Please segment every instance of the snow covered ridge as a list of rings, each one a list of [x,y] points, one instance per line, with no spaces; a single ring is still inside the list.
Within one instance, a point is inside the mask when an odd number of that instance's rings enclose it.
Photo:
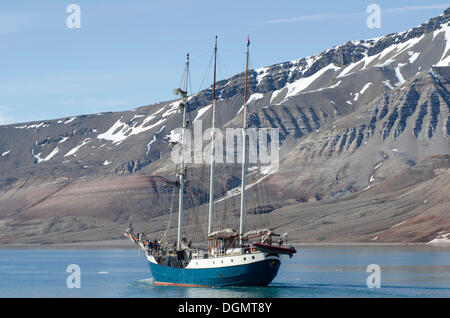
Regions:
[[[27,125],[27,124],[20,126],[16,126],[13,128],[20,129],[29,129],[36,128],[34,129],[41,128],[45,128],[50,126],[50,123],[46,122],[42,122],[37,124],[33,124]],[[73,122],[76,118],[77,120],[77,116],[64,120],[59,120],[55,123],[60,124],[67,124]]]
[[[15,126],[16,129],[25,129],[38,128],[42,128],[49,127],[49,124],[48,124],[44,122],[37,124],[26,125],[20,126]]]
[[[396,86],[400,85],[403,81],[403,76],[400,68],[406,64],[399,65],[394,59],[406,51],[409,57],[407,60],[410,65],[420,58],[420,50],[413,50],[412,48],[424,39],[425,35],[432,34],[432,40],[442,41],[442,34],[446,44],[439,61],[436,61],[436,66],[446,66],[450,65],[450,28],[449,23],[450,11],[448,8],[445,14],[431,19],[427,22],[417,27],[400,33],[396,33],[374,39],[351,41],[338,45],[316,55],[281,63],[266,67],[254,69],[256,83],[256,87],[265,85],[266,79],[272,79],[275,81],[281,78],[288,82],[280,87],[275,88],[279,91],[284,87],[301,79],[310,77],[324,68],[333,64],[337,67],[342,67],[341,73],[337,77],[343,77],[364,69],[375,66],[382,67],[392,64],[396,71],[398,79]],[[386,83],[386,86],[392,87],[390,83]]]
[[[403,84],[413,77],[416,72],[426,71],[432,64],[437,66],[450,65],[450,27],[449,22],[450,10],[445,14],[435,18],[420,26],[400,33],[392,34],[375,39],[351,41],[335,46],[318,54],[290,61],[256,69],[250,73],[250,92],[247,104],[268,107],[273,103],[277,105],[283,104],[290,105],[287,100],[295,96],[299,96],[298,100],[316,97],[299,95],[322,91],[330,96],[329,103],[339,106],[346,103],[356,107],[378,93],[378,87],[391,90]],[[177,141],[180,136],[173,130],[175,121],[172,117],[179,112],[179,101],[169,101],[158,105],[155,112],[146,108],[138,108],[118,114],[97,113],[93,115],[92,126],[96,127],[94,117],[101,116],[106,118],[95,119],[103,124],[99,130],[91,129],[95,134],[87,135],[83,116],[68,117],[52,120],[24,123],[10,126],[23,131],[16,131],[22,135],[39,133],[39,139],[57,130],[59,139],[53,138],[54,145],[44,151],[38,148],[25,150],[29,158],[31,150],[34,159],[38,163],[65,156],[75,155],[82,156],[81,152],[94,146],[100,140],[106,142],[97,148],[113,145],[117,146],[132,136],[144,133],[144,154],[149,155],[151,150],[158,149],[160,141]],[[193,99],[191,115],[194,121],[209,118],[211,108],[210,89],[189,96],[189,100]],[[220,82],[217,93],[222,89],[225,93],[223,98],[233,106],[233,116],[239,115],[243,108],[235,105],[232,97],[240,93],[243,78],[241,74]],[[346,96],[342,101],[335,97],[362,73],[367,70],[381,73],[381,86],[377,78],[360,81],[353,85],[350,97]],[[12,157],[8,149],[13,148],[13,157],[18,153],[18,149],[12,145],[5,146],[0,157]],[[74,140],[75,128],[86,135]],[[116,164],[115,158],[109,157],[107,161],[110,165],[110,159]],[[438,81],[431,68],[429,73]],[[369,184],[375,181],[368,175]],[[102,163],[107,158],[102,158],[97,162]],[[5,163],[12,162],[4,159]]]
[[[70,123],[76,119],[78,117],[74,116],[76,117],[72,117],[64,121],[65,120],[58,120],[57,123],[61,123],[66,124]]]

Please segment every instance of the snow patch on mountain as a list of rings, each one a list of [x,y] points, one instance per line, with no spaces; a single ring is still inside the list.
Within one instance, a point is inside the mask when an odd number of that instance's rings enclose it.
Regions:
[[[353,73],[350,73],[351,70],[356,67],[356,64],[354,63],[350,63],[349,65],[345,67],[337,77],[337,78],[341,78],[349,75]]]
[[[47,125],[46,126],[44,122],[42,123],[28,126],[27,129],[34,128],[46,127]]]
[[[78,117],[71,117],[71,118],[67,120],[62,124],[66,124],[70,123],[76,119]]]
[[[450,45],[450,24],[448,21],[446,25],[441,25],[442,28],[440,30],[436,30],[433,35],[433,39],[437,33],[444,32],[444,38],[446,42],[446,43],[442,56],[440,60],[436,65],[437,66],[449,66],[450,64],[450,53],[446,58],[446,54],[449,53]]]
[[[440,234],[435,238],[429,242],[427,243],[430,244],[450,244],[450,233],[445,233],[447,234]]]
[[[273,100],[281,93],[283,89],[278,89],[280,90],[277,90],[273,92],[272,93],[270,101],[271,104]],[[238,113],[239,115],[239,112]]]
[[[260,173],[263,175],[268,175],[273,174],[277,172],[279,167],[279,163],[278,160],[275,161],[267,165],[264,165],[260,167]]]
[[[420,54],[420,52],[409,51],[408,54],[411,57],[408,59],[410,63],[414,63],[414,62],[418,57]]]
[[[71,156],[69,155],[74,155],[79,149],[80,148],[91,141],[91,139],[89,138],[85,138],[87,139],[83,140],[82,144],[79,145],[75,147],[65,154],[64,157]]]
[[[390,227],[393,228],[397,227],[405,223],[407,221],[403,221],[403,222],[398,223]]]
[[[63,143],[69,139],[69,137],[62,137],[62,139],[57,143]]]
[[[43,123],[29,125],[17,126],[14,127],[17,129],[23,129],[38,128],[42,128],[50,126],[44,123],[46,122],[41,122]]]
[[[59,151],[58,147],[56,147],[51,153],[44,158],[40,158],[41,154],[42,153],[34,154],[34,149],[32,149],[32,153],[33,157],[38,161],[36,161],[39,165],[39,163],[47,161],[53,158]]]
[[[254,93],[254,95],[253,93],[247,101],[247,105],[248,104],[252,102],[263,98],[264,96],[263,94],[259,93]]]
[[[170,134],[166,135],[166,137],[164,138],[168,139],[168,142],[181,142],[181,134],[182,130],[180,128],[176,128],[176,129],[170,131]]]
[[[212,106],[212,104],[209,105],[204,107],[198,110],[197,114],[194,120],[192,121],[195,122],[199,119],[199,118],[203,116],[205,112],[207,112]]]
[[[158,130],[160,131],[155,132],[152,139],[147,145],[147,150],[146,154],[147,156],[150,151],[150,148],[153,143],[156,142],[157,138],[157,135],[166,127],[165,125],[163,126]]]
[[[267,67],[263,67],[265,68],[259,68],[254,70],[258,73],[256,74],[258,74],[256,78],[257,82],[257,85],[261,84],[260,83],[264,78],[266,76],[270,73],[268,73],[269,68]]]
[[[450,66],[450,51],[449,53],[450,45],[450,23],[446,23],[448,24],[444,26],[443,27],[439,32],[444,32],[444,38],[446,42],[446,45],[441,58],[439,62],[435,65],[438,66]]]
[[[439,61],[436,65],[437,66],[450,66],[450,53],[447,57]]]
[[[8,155],[11,151],[11,149],[5,152],[3,152],[1,156],[4,157]]]
[[[362,94],[360,95],[364,94],[364,93],[372,84],[371,82],[367,82],[369,83],[366,83],[362,89],[360,90],[359,94]]]
[[[150,150],[151,144],[153,144],[157,139],[156,135],[153,135],[153,137],[151,141],[147,144],[147,149],[146,156],[147,156]]]
[[[337,88],[342,82],[340,79],[338,82],[332,85],[327,87],[323,87],[318,89],[312,90],[304,91],[298,94],[307,94],[311,93],[318,92],[329,89]]]
[[[138,118],[145,117],[145,115],[134,115],[134,117],[129,121],[132,121]]]
[[[289,83],[284,87],[274,92],[280,92],[282,89],[287,88],[287,93],[284,99],[285,100],[286,100],[290,97],[294,96],[298,94],[307,88],[316,80],[329,70],[336,71],[340,69],[341,68],[336,66],[332,63],[329,64],[310,76],[301,78],[291,83]]]
[[[395,86],[399,86],[403,84],[405,81],[404,77],[403,76],[400,71],[400,67],[404,66],[406,64],[402,63],[399,63],[395,69],[395,73],[397,77],[398,81],[399,82],[395,83]]]
[[[395,88],[391,85],[390,80],[386,80],[382,82],[384,83],[383,84],[388,87],[388,88],[392,90],[393,89]]]
[[[146,117],[140,126],[138,122],[134,122],[132,126],[131,126],[126,123],[121,121],[122,117],[118,120],[105,132],[97,136],[98,139],[110,140],[114,144],[118,144],[122,142],[129,137],[144,132],[160,125],[166,121],[165,117],[161,119],[155,123],[148,126],[144,126],[149,122],[157,117],[153,115]]]
[[[402,43],[394,44],[390,45],[380,52],[376,54],[369,56],[366,51],[365,56],[361,59],[346,66],[336,78],[340,78],[348,76],[352,74],[356,71],[360,71],[365,69],[369,67],[384,67],[395,62],[395,58],[421,41],[424,37],[424,35],[416,38],[412,38]],[[410,58],[410,62],[413,63],[420,53],[416,54],[412,53]],[[366,45],[366,47],[370,47],[370,45]],[[373,63],[378,63],[374,65]]]
[[[170,109],[169,109],[165,112],[162,115],[163,118],[167,117],[173,114],[178,112],[178,109],[181,102],[179,99],[178,101],[174,102],[169,105]]]

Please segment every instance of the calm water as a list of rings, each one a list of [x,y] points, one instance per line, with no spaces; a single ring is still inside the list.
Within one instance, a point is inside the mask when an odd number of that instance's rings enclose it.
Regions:
[[[292,259],[284,258],[278,275],[269,287],[203,288],[169,287],[153,286],[149,269],[142,254],[138,257],[138,250],[0,250],[0,297],[176,297],[258,297],[426,297],[450,297],[450,248],[384,246],[339,246],[317,247],[298,247],[299,252]],[[381,288],[368,289],[365,281],[369,275],[366,271],[368,264],[378,264],[381,269]],[[68,289],[66,282],[68,275],[66,269],[69,264],[78,264],[81,270],[81,288]]]

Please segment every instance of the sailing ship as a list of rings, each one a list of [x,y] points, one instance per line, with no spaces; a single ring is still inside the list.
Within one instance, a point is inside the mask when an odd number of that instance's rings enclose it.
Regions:
[[[151,271],[154,285],[166,285],[208,287],[241,286],[266,286],[274,279],[278,272],[281,262],[281,255],[287,255],[291,256],[297,252],[293,246],[287,247],[282,246],[287,233],[277,234],[270,228],[265,228],[244,232],[244,216],[246,209],[245,202],[247,165],[246,164],[246,139],[247,87],[249,52],[249,38],[247,42],[243,112],[242,139],[243,143],[240,200],[240,210],[239,231],[229,228],[213,231],[214,195],[215,140],[214,135],[216,120],[216,111],[215,107],[217,39],[216,35],[214,50],[214,74],[212,96],[212,116],[211,161],[210,170],[208,228],[207,248],[194,248],[183,234],[183,202],[186,180],[186,169],[184,161],[184,131],[181,137],[181,163],[174,186],[178,189],[178,215],[177,242],[171,247],[164,238],[159,241],[148,241],[143,234],[134,232],[132,225],[126,230],[125,235],[143,250]],[[187,90],[189,63],[189,53],[186,58],[184,89],[178,88],[173,92],[181,97],[182,127],[186,128],[188,124],[186,117],[188,98]],[[279,237],[278,241],[274,243],[274,237]]]

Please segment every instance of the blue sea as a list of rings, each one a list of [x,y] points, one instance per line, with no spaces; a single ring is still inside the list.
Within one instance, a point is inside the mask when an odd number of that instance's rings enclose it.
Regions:
[[[350,245],[334,246],[301,246],[297,248],[298,252],[293,258],[284,257],[278,275],[268,287],[198,288],[154,286],[149,268],[142,253],[132,249],[78,250],[0,250],[0,297],[12,298],[19,297],[64,297],[75,298],[80,297],[169,298],[268,298],[339,297],[349,298],[370,297],[450,297],[450,247],[414,246],[374,246]],[[379,287],[369,288],[367,284],[368,277],[374,273],[367,268],[372,264],[378,265],[379,271],[378,281]],[[72,279],[74,274],[71,269],[70,264],[74,264],[79,270],[78,280]]]

